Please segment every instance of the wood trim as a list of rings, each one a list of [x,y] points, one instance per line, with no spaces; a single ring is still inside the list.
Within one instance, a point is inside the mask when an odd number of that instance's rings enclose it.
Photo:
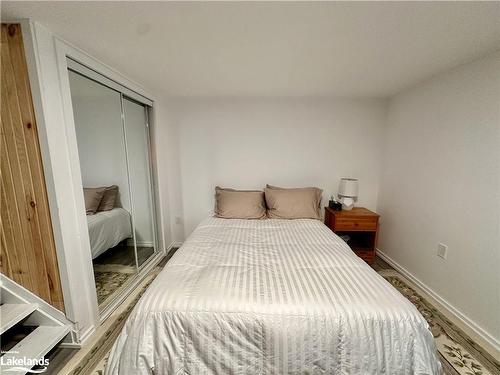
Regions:
[[[0,148],[1,160],[0,174],[1,180],[1,202],[0,241],[1,245],[0,264],[1,272],[40,297],[58,309],[64,312],[64,304],[46,189],[38,136],[37,125],[35,118],[21,29],[20,24],[1,24],[1,128],[0,132],[1,138]]]

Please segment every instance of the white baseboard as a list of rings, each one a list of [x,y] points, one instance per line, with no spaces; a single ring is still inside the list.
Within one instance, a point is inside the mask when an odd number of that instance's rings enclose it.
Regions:
[[[178,248],[182,246],[183,242],[177,241],[178,242],[173,242],[170,248],[169,247],[169,251],[170,249],[176,247],[174,248]]]
[[[168,255],[175,247],[175,249],[179,248],[182,244],[183,243],[176,242],[174,241],[166,248],[165,255]]]
[[[86,340],[93,335],[96,329],[97,328],[93,325],[92,325],[82,332],[79,332],[76,339],[74,343],[62,342],[59,346],[62,348],[76,349],[80,349]]]
[[[68,343],[62,342],[57,346],[61,348],[72,349],[81,349],[82,345],[79,343]]]
[[[465,331],[476,339],[481,346],[482,346],[494,356],[500,356],[500,342],[449,302],[433,290],[385,253],[381,249],[376,249],[377,255],[430,296],[438,302],[448,315],[461,323]]]
[[[140,241],[136,242],[137,246],[142,247],[154,247],[154,244],[155,243],[146,241],[142,242],[138,242]]]
[[[129,246],[133,247],[135,243],[138,247],[153,247],[154,245],[154,243],[150,241],[137,241],[134,243],[133,239],[129,239],[128,241],[127,239],[127,246]]]
[[[79,341],[80,339],[80,345],[86,341],[96,330],[96,327],[92,326],[93,327],[90,327],[86,330],[80,334]]]

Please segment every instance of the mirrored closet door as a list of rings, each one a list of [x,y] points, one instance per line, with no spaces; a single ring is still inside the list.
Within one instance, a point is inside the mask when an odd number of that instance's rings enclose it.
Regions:
[[[137,262],[139,267],[145,263],[154,252],[155,234],[153,197],[151,188],[152,184],[150,170],[149,137],[147,111],[147,107],[130,99],[124,97],[123,101],[124,125],[128,159],[131,198],[134,215],[133,225]]]
[[[141,101],[141,97],[87,68],[73,61],[68,58],[68,70],[82,180],[89,237],[99,307],[101,311],[126,289],[142,267],[157,250],[154,195],[150,158],[148,113],[150,108],[147,100]]]

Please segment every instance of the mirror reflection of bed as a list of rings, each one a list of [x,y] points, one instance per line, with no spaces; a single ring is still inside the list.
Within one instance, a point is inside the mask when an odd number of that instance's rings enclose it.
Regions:
[[[93,75],[92,80],[85,75],[86,70],[74,62],[70,62],[69,76],[76,132],[91,253],[99,307],[101,311],[112,302],[114,298],[130,284],[140,268],[147,262],[156,250],[155,221],[149,154],[149,130],[147,124],[147,106],[135,100],[131,99],[121,92],[98,82]]]
[[[101,305],[124,285],[136,271],[136,262],[132,231],[132,220],[130,212],[121,206],[119,198],[119,188],[116,184],[108,187],[90,188],[84,188],[84,196],[86,207],[87,221],[97,294],[99,306]]]

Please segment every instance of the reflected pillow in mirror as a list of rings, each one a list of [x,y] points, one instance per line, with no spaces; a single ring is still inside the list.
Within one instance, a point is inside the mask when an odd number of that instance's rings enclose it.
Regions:
[[[104,188],[104,194],[101,201],[97,211],[107,211],[112,210],[115,206],[116,200],[118,193],[118,186],[116,185],[112,185]]]
[[[84,196],[86,212],[87,215],[91,215],[95,214],[100,204],[105,192],[105,188],[84,188]]]

